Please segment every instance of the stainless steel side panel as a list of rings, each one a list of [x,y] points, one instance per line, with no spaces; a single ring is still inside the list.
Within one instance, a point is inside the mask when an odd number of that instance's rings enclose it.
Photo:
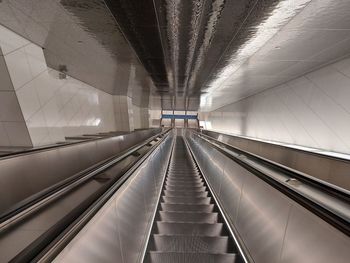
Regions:
[[[233,222],[236,222],[238,211],[240,201],[242,193],[242,186],[246,178],[249,174],[249,172],[240,166],[236,163],[230,160],[225,158],[224,170],[224,174],[222,178],[221,189],[218,197],[222,200],[232,200],[227,203],[227,207],[225,207],[226,210]]]
[[[0,214],[19,202],[59,182],[72,176],[77,173],[90,167],[95,164],[115,155],[122,151],[147,139],[155,135],[161,131],[160,129],[153,129],[151,130],[144,130],[133,133],[115,137],[81,143],[40,151],[24,155],[0,160]]]
[[[350,161],[333,158],[306,152],[300,150],[254,140],[231,135],[223,134],[217,132],[204,130],[203,133],[220,141],[268,159],[288,167],[335,185],[345,189],[350,190],[349,169],[350,171]]]
[[[255,263],[281,263],[308,263],[349,262],[350,256],[350,238],[323,220],[254,175],[221,153],[217,154],[210,144],[188,131],[186,135],[191,148],[205,176],[213,188],[229,218],[253,258]],[[218,192],[217,185],[221,185]]]
[[[321,262],[344,263],[349,262],[349,250],[350,246],[349,237],[348,237],[341,233],[334,231],[334,229],[321,219],[316,217],[311,213],[299,205],[293,205],[290,214],[284,241],[282,253],[280,262],[286,263],[301,262],[316,263]]]
[[[242,190],[242,194],[239,205],[236,222],[236,226],[247,247],[248,247],[253,258],[259,260],[256,262],[279,262],[280,253],[282,248],[283,240],[288,219],[288,214],[291,206],[290,201],[285,196],[262,181],[253,175],[249,175],[245,180]]]
[[[72,262],[93,263],[98,262],[105,263],[110,262],[133,263],[137,262],[140,258],[144,244],[147,242],[146,235],[152,224],[152,216],[157,204],[157,199],[167,167],[167,160],[170,154],[172,139],[171,134],[162,145],[156,150],[149,157],[125,183],[108,202],[57,257],[53,262]]]

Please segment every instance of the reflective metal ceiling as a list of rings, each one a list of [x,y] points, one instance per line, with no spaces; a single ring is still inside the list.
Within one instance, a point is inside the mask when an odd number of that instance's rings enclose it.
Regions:
[[[346,0],[238,0],[232,1],[218,0],[208,1],[202,0],[190,1],[168,0],[155,0],[162,38],[171,71],[171,78],[172,89],[176,91],[179,98],[183,94],[188,97],[200,97],[200,107],[202,111],[209,111],[272,87],[292,79],[350,52],[350,47],[341,43],[349,43],[350,24],[346,14],[350,13],[350,1]]]
[[[51,67],[57,68],[61,65],[67,65],[69,74],[111,94],[127,94],[133,98],[136,104],[156,108],[184,110],[182,109],[209,111],[285,82],[350,53],[350,0],[147,0],[3,0],[0,4],[0,23],[8,27],[45,48],[46,59]]]

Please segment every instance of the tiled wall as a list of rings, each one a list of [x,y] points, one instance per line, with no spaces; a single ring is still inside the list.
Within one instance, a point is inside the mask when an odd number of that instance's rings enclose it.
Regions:
[[[133,131],[134,129],[134,122],[133,109],[132,100],[130,97],[126,96],[113,96],[114,106],[114,114],[115,116],[117,129],[120,131]]]
[[[142,108],[134,105],[131,98],[127,96],[114,96],[114,109],[116,121],[117,129],[123,131],[133,131],[134,129],[149,128],[149,108]]]
[[[148,108],[141,108],[135,105],[133,105],[133,111],[134,123],[134,127],[135,129],[148,128],[149,126],[149,115]]]
[[[322,149],[350,154],[350,59],[348,58],[303,76],[297,79],[242,100],[206,114],[201,113],[201,120],[207,120],[214,130],[227,132],[250,137]]]
[[[0,48],[0,147],[9,147],[26,146],[30,147],[32,144],[21,110],[18,100],[9,75],[3,54]],[[6,49],[3,50],[6,52]]]
[[[59,79],[58,72],[47,67],[43,53],[41,48],[0,25],[0,45],[4,59],[0,58],[0,68],[1,90],[0,103],[1,107],[0,142],[1,147],[7,144],[6,140],[11,141],[11,136],[15,137],[14,141],[22,146],[33,144],[35,146],[63,141],[65,136],[111,131],[116,129],[116,123],[114,113],[113,96],[99,90],[73,78]],[[22,112],[16,107],[17,97]],[[10,81],[6,75],[6,66],[10,76]],[[21,126],[12,132],[14,125]],[[5,129],[7,137],[3,134]],[[11,124],[7,124],[10,119]]]
[[[152,127],[160,127],[161,110],[157,110],[153,109],[151,110],[149,110],[149,126]]]

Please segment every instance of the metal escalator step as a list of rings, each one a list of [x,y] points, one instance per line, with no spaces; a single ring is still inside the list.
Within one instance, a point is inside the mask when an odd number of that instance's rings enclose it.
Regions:
[[[190,186],[192,185],[183,186],[165,185],[165,189],[167,190],[171,190],[178,191],[176,190],[191,191],[205,191],[206,189],[206,187],[204,186]]]
[[[173,190],[164,190],[164,195],[170,197],[180,197],[184,196],[201,197],[208,197],[208,192],[206,191],[186,191],[180,190],[175,191]]]
[[[174,175],[176,176],[167,176],[167,178],[165,179],[170,180],[203,180],[202,177],[198,176],[180,176]]]
[[[192,253],[170,252],[162,252],[150,251],[149,254],[150,259],[149,263],[236,263],[236,254],[225,254],[203,253]]]
[[[192,169],[184,170],[173,170],[169,169],[169,174],[173,174],[187,176],[193,175],[198,176],[201,174],[197,171]]]
[[[162,200],[167,203],[172,203],[177,204],[175,203],[182,204],[210,204],[211,200],[211,197],[174,197],[162,196]]]
[[[169,174],[167,177],[167,179],[202,179],[202,176],[198,175],[188,176],[190,175],[185,175],[173,174]]]
[[[174,178],[169,177],[165,179],[167,180],[165,181],[180,182],[178,183],[184,182],[188,182],[199,183],[203,182],[203,179],[201,178]]]
[[[169,172],[167,176],[169,179],[169,177],[172,178],[180,178],[178,177],[183,178],[201,178],[201,175],[198,173],[188,173],[190,172],[185,173],[181,173]]]
[[[172,222],[185,222],[206,223],[217,223],[218,221],[218,215],[217,213],[213,213],[193,212],[176,212],[160,211],[159,213],[160,219],[161,221]]]
[[[149,250],[155,251],[168,252],[191,252],[202,253],[200,252],[209,253],[226,253],[229,249],[229,238],[226,236],[215,237],[201,236],[175,235],[163,235],[155,234],[152,238],[152,242]]]
[[[203,236],[219,236],[224,233],[223,232],[223,224],[221,223],[199,223],[183,222],[177,223],[179,222],[164,222],[158,221],[156,222],[157,230],[157,234],[172,235],[180,235]]]
[[[201,180],[189,180],[185,179],[187,180],[179,179],[168,179],[164,182],[167,184],[177,185],[175,184],[184,185],[195,185],[197,184],[202,185],[205,183]]]
[[[182,137],[177,137],[171,161],[163,187],[156,218],[153,223],[152,234],[149,239],[147,256],[144,263],[233,263],[239,260],[239,256],[230,252],[236,252],[235,248],[231,246],[232,239],[228,235],[227,229],[221,221],[215,205],[212,201],[210,192],[206,185],[203,177],[190,154]]]
[[[204,186],[204,182],[167,182],[164,184],[172,186],[190,186],[194,187],[196,186],[201,187],[199,186]]]
[[[213,212],[214,210],[214,204],[208,204],[210,205],[204,204],[198,204],[200,205],[194,204],[171,204],[162,202],[161,205],[162,212],[163,211],[182,211],[201,212]]]
[[[174,178],[168,178],[167,180],[166,178],[166,183],[171,183],[175,184],[179,183],[180,184],[197,183],[201,183],[204,181],[201,179],[183,179],[179,178],[175,179],[176,178],[172,179]]]
[[[189,169],[179,170],[169,169],[169,174],[185,175],[200,175],[200,174],[197,170]]]

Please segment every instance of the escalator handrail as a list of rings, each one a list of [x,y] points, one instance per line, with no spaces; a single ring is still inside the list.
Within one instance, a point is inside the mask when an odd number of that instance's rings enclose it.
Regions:
[[[151,236],[152,230],[152,226],[157,214],[157,212],[160,202],[162,194],[162,190],[164,186],[165,179],[171,164],[171,160],[173,155],[176,139],[175,137],[170,148],[171,153],[169,155],[167,162],[167,167],[163,175],[162,179],[161,188],[157,197],[157,205],[156,205],[152,215],[151,224],[145,238],[144,246],[143,246],[141,254],[140,253],[139,263],[143,263],[145,259],[147,251],[149,241]]]
[[[129,156],[136,152],[141,148],[148,144],[156,138],[167,133],[169,130],[165,131],[153,136],[147,140],[132,147],[93,166],[48,188],[19,203],[15,206],[1,214],[0,221],[0,233],[22,220],[26,218],[48,204],[85,182],[97,174],[109,168],[128,156]]]
[[[74,237],[89,221],[115,193],[147,158],[168,136],[170,129],[161,134],[163,134],[162,138],[153,145],[150,150],[146,153],[131,167],[110,187],[101,195],[92,200],[85,200],[92,203],[81,213],[81,208],[79,207],[75,208],[72,212],[67,215],[55,225],[48,230],[36,240],[19,253],[19,254],[9,262],[51,262],[52,260]]]
[[[310,196],[306,196],[299,192],[294,188],[289,186],[284,182],[277,180],[267,173],[260,170],[247,162],[244,157],[248,156],[248,157],[252,158],[257,162],[264,163],[272,169],[275,169],[293,178],[297,178],[300,182],[304,183],[312,188],[316,191],[321,191],[330,198],[339,200],[339,202],[349,205],[350,197],[346,190],[343,191],[337,188],[331,187],[326,184],[321,183],[317,180],[313,180],[309,177],[303,177],[303,175],[294,171],[258,156],[219,141],[207,135],[192,131],[197,136],[203,139],[226,156],[233,160],[246,169],[273,187],[297,202],[350,237],[350,218],[347,217],[345,212],[350,212],[347,208],[342,215],[333,212],[340,209],[334,207],[333,209],[329,204],[325,205],[320,202],[315,202]],[[234,151],[240,154],[237,156],[231,153]]]
[[[210,141],[214,141],[216,143],[224,146],[224,148],[232,149],[237,152],[243,155],[248,156],[258,161],[268,165],[274,168],[277,168],[285,173],[291,174],[296,178],[306,183],[314,185],[318,188],[322,188],[324,192],[325,191],[332,195],[339,196],[350,201],[350,191],[346,189],[340,187],[319,179],[309,175],[293,169],[286,166],[270,160],[253,153],[243,150],[239,148],[226,143],[212,137],[208,135],[196,132],[198,136],[205,138]]]
[[[73,145],[88,143],[88,142],[102,140],[109,138],[116,137],[118,137],[130,134],[131,133],[126,133],[124,134],[107,136],[95,135],[97,136],[101,136],[97,138],[90,138],[86,136],[86,140],[81,140],[74,142],[59,142],[55,144],[40,146],[29,148],[22,147],[24,148],[24,149],[0,155],[0,161],[7,159],[25,155],[31,154],[35,152],[45,151],[57,148],[66,147]],[[158,128],[153,128],[150,130],[154,130]]]
[[[234,241],[236,246],[237,246],[239,252],[243,259],[244,263],[253,263],[254,261],[250,254],[249,253],[247,248],[244,244],[243,240],[240,236],[234,225],[229,219],[228,213],[226,212],[221,203],[219,198],[218,198],[211,185],[205,174],[202,170],[200,165],[199,164],[196,160],[195,156],[187,140],[187,138],[184,138],[185,144],[188,150],[191,155],[204,179],[207,186],[213,198],[228,229],[230,233],[230,235]]]

